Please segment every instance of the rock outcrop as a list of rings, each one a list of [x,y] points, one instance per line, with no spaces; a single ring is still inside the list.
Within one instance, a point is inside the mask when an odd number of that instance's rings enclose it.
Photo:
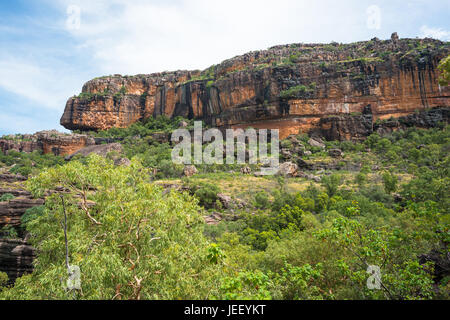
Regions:
[[[115,152],[119,154],[123,151],[123,146],[119,143],[109,143],[111,144],[92,145],[81,149],[77,151],[66,157],[66,160],[70,160],[74,157],[78,155],[84,156],[85,157],[89,155],[90,154],[96,154],[101,156],[106,157],[108,153],[113,152]]]
[[[0,139],[0,150],[5,153],[9,152],[11,149],[20,152],[27,152],[40,151],[44,153],[52,153],[56,155],[66,155],[71,154],[87,146],[95,144],[95,139],[83,134],[76,134],[62,133],[55,130],[49,131],[41,131],[31,135],[23,135],[5,136]]]
[[[21,186],[21,182],[25,179],[21,176],[5,174],[0,175],[0,196],[7,193],[15,196],[15,198],[8,201],[0,202],[0,230],[4,227],[10,227],[15,228],[19,235],[26,239],[17,238],[11,239],[3,238],[4,234],[0,232],[0,271],[7,273],[9,280],[10,285],[19,277],[26,273],[32,272],[33,268],[32,262],[35,257],[35,250],[27,241],[27,236],[21,233],[25,233],[19,227],[21,223],[21,217],[27,209],[43,204],[45,200],[39,199],[33,199],[30,193]]]
[[[6,225],[11,226],[18,227],[21,223],[21,216],[25,213],[27,209],[41,205],[45,202],[41,199],[32,199],[29,197],[24,196],[20,196],[11,200],[3,202],[0,202],[0,228]]]
[[[31,273],[33,270],[33,266],[32,262],[36,256],[35,249],[24,240],[20,239],[0,239],[0,271],[5,272],[8,276],[9,280],[9,284],[11,284],[19,277],[26,273]]]
[[[203,120],[210,125],[225,128],[280,128],[280,137],[318,129],[328,131],[331,136],[341,139],[359,138],[371,131],[373,122],[379,119],[397,118],[425,109],[436,107],[449,107],[450,88],[438,86],[437,63],[450,53],[449,43],[431,39],[399,39],[395,33],[390,40],[382,41],[376,38],[370,41],[347,44],[293,44],[273,47],[267,50],[251,52],[228,60],[202,71],[181,71],[131,76],[116,75],[94,79],[84,85],[81,94],[68,100],[61,122],[67,129],[98,130],[114,127],[125,127],[141,119],[164,114],[170,117],[181,116]],[[370,104],[370,117],[365,109]],[[356,114],[355,118],[340,117]],[[346,130],[350,127],[356,126],[356,130]]]

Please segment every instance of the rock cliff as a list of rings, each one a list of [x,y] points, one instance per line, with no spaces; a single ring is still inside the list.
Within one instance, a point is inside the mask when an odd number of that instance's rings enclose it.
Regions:
[[[396,118],[434,107],[449,107],[450,87],[439,87],[437,65],[441,59],[450,53],[449,43],[431,39],[399,39],[395,33],[390,40],[380,40],[375,38],[370,41],[347,44],[294,44],[271,47],[267,50],[251,52],[225,61],[202,71],[181,71],[131,76],[116,75],[93,79],[85,84],[80,95],[69,99],[60,123],[68,129],[101,130],[113,127],[124,127],[145,117],[163,115],[202,119],[210,125],[225,128],[245,128],[251,126],[255,128],[279,128],[281,139],[299,131],[308,132],[331,124],[326,118],[345,115],[361,116],[370,104],[372,121],[379,119]],[[341,139],[353,138],[353,131],[338,134]],[[357,137],[365,132],[356,132]]]
[[[23,135],[5,136],[0,139],[0,150],[5,153],[11,150],[22,152],[42,151],[44,153],[52,153],[56,155],[69,155],[87,146],[93,145],[96,143],[94,138],[81,134],[69,134],[61,133],[55,130],[49,131],[41,131],[31,135],[29,134]]]
[[[22,215],[30,208],[44,204],[44,199],[33,199],[30,193],[26,191],[23,185],[24,177],[18,175],[4,174],[0,174],[0,196],[7,194],[12,194],[15,198],[7,201],[0,202],[0,271],[7,273],[10,285],[19,277],[26,273],[32,272],[33,268],[32,262],[36,254],[35,250],[27,241],[28,236],[19,228]],[[5,237],[4,231],[3,227],[13,228],[18,232],[17,236],[13,239]]]

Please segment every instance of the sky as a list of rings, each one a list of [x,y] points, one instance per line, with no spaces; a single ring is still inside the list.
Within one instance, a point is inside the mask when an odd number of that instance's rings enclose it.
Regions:
[[[83,84],[90,79],[100,76],[114,74],[141,74],[165,71],[203,69],[229,58],[255,50],[261,50],[278,44],[297,43],[328,43],[334,41],[344,43],[369,40],[375,37],[388,40],[392,32],[398,32],[400,38],[431,37],[445,41],[450,41],[450,0],[416,0],[412,1],[396,0],[369,1],[363,0],[278,0],[274,1],[258,0],[81,0],[0,0],[0,135],[18,133],[32,133],[42,130],[54,129],[65,131],[59,124],[67,98],[80,93]]]

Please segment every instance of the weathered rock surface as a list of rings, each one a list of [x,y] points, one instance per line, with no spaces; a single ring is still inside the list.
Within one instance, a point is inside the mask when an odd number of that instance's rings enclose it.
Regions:
[[[41,205],[45,202],[41,199],[32,199],[31,194],[23,188],[20,183],[26,178],[19,176],[4,174],[0,176],[0,196],[7,193],[17,197],[8,201],[0,202],[0,229],[5,226],[17,228],[21,222],[21,217],[28,208]],[[0,271],[7,273],[10,285],[19,277],[26,273],[32,272],[33,268],[32,262],[35,257],[35,250],[28,244],[26,239],[8,239],[0,238]],[[24,232],[18,232],[21,234]]]
[[[5,202],[0,202],[0,228],[6,225],[11,226],[19,226],[21,222],[21,217],[27,209],[37,206],[41,205],[45,202],[41,199],[33,199],[21,196]]]
[[[328,151],[328,153],[331,157],[338,158],[343,156],[343,154],[342,150],[333,148]]]
[[[0,239],[0,271],[4,272],[8,275],[9,283],[13,283],[17,278],[21,276],[25,273],[31,273],[33,269],[33,260],[36,256],[35,249],[26,242],[26,241],[19,239]]]
[[[314,147],[325,148],[325,144],[321,141],[318,139],[316,139],[310,138],[308,141],[309,144]]]
[[[27,178],[19,174],[13,174],[3,173],[5,174],[0,174],[0,182],[11,182],[22,181],[26,181],[27,179]]]
[[[112,152],[116,152],[120,154],[123,150],[122,144],[118,143],[109,143],[111,144],[93,145],[89,146],[81,149],[73,153],[66,157],[66,160],[70,160],[74,157],[78,155],[84,156],[85,157],[91,154],[96,154],[101,156],[106,157],[108,153]]]
[[[94,79],[84,85],[80,96],[68,100],[61,122],[67,129],[95,130],[126,126],[143,118],[164,114],[170,117],[180,116],[201,119],[213,126],[239,128],[280,128],[280,137],[284,138],[290,135],[317,129],[322,130],[333,138],[346,139],[363,136],[371,132],[372,120],[394,118],[411,114],[415,111],[435,107],[449,107],[450,88],[438,86],[437,63],[450,52],[449,43],[430,39],[400,39],[394,33],[390,40],[382,41],[377,39],[349,44],[296,44],[276,46],[267,50],[251,52],[225,61],[202,71],[181,71],[132,76],[122,76],[118,75]],[[371,105],[371,117],[364,117],[364,107]],[[356,117],[343,116],[362,114]]]
[[[198,171],[194,165],[188,165],[184,167],[183,172],[184,176],[189,177],[190,177],[196,174]]]
[[[297,164],[290,162],[284,162],[279,166],[278,173],[279,175],[292,177],[296,176],[298,168]]]
[[[81,134],[74,134],[62,133],[55,130],[49,131],[41,131],[31,135],[22,135],[8,136],[0,138],[0,148],[5,154],[11,150],[22,152],[42,151],[44,153],[52,153],[56,155],[67,155],[87,146],[95,144],[95,140],[87,135]]]

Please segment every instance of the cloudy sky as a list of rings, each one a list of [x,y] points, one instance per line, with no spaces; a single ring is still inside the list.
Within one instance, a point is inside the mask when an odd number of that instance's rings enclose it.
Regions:
[[[45,129],[63,130],[59,123],[67,98],[79,93],[84,82],[98,76],[113,74],[137,74],[182,69],[202,69],[228,58],[254,50],[265,49],[273,45],[300,42],[308,43],[349,42],[369,40],[375,36],[387,40],[392,32],[397,31],[400,37],[432,37],[450,41],[450,2],[446,0],[381,1],[349,0],[278,0],[274,1],[258,0],[229,0],[225,1],[207,0],[24,0],[10,1],[0,0],[0,135],[14,133],[31,133]]]

